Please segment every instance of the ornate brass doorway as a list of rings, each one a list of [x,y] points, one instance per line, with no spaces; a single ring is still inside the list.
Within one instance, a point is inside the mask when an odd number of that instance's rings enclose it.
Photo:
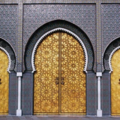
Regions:
[[[66,33],[62,32],[56,32],[46,37],[38,47],[35,56],[35,65],[36,71],[34,75],[34,114],[85,114],[86,112],[86,76],[84,72],[83,73],[85,62],[85,58],[83,49],[79,42],[73,37],[70,35]]]
[[[9,97],[8,93],[9,95],[9,89],[8,91],[9,87],[9,75],[7,71],[8,66],[9,62],[8,58],[4,51],[0,50],[0,115],[8,114],[8,95]]]
[[[114,115],[120,115],[120,49],[116,51],[112,57],[111,61],[113,72],[111,74],[111,114]]]

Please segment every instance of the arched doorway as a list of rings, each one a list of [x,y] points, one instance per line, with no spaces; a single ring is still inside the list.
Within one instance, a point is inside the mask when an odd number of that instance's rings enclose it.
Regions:
[[[9,73],[7,71],[9,63],[9,61],[8,57],[4,51],[0,49],[0,115],[8,114],[8,106],[9,102],[8,104],[9,92]]]
[[[113,55],[111,60],[112,70],[113,70],[111,74],[111,115],[120,115],[120,49],[118,49]]]
[[[36,71],[34,75],[34,114],[82,114],[86,114],[86,76],[84,72],[85,60],[84,52],[82,47],[78,41],[75,38],[68,34],[64,32],[57,32],[51,34],[42,41],[39,45],[36,51],[35,58],[35,65]]]

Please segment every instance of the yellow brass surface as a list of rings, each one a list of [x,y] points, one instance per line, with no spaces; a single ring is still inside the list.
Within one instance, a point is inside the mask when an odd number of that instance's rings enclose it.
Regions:
[[[86,77],[84,72],[83,71],[85,62],[84,53],[82,47],[75,38],[71,36],[68,34],[62,32],[58,32],[52,34],[45,38],[42,42],[38,47],[35,56],[35,64],[36,72],[34,75],[34,114],[65,114],[63,113],[69,114],[67,113],[85,114],[86,112]],[[56,84],[56,80],[60,81],[58,83],[60,84]]]
[[[37,49],[37,51],[35,55],[35,64],[36,72],[34,76],[34,114],[41,113],[53,113],[57,112],[58,114],[58,85],[55,84],[56,80],[56,77],[58,77],[58,56],[59,48],[58,50],[59,40],[59,33],[55,33],[48,36],[48,37],[44,39],[42,43],[41,43]]]
[[[120,49],[116,51],[112,57],[111,61],[113,72],[111,74],[111,114],[114,115],[120,115],[120,83],[119,85],[120,81],[119,83],[120,75]]]
[[[86,113],[86,77],[84,71],[83,73],[85,63],[85,59],[83,49],[81,45],[80,45],[76,39],[71,36],[65,33],[62,33],[62,74],[62,78],[64,78],[64,85],[61,85],[62,89],[61,90],[61,112],[63,113],[67,112],[65,113]]]
[[[0,77],[1,81],[0,88],[0,115],[8,114],[8,103],[9,89],[9,75],[7,71],[9,61],[7,56],[1,49],[0,52]]]

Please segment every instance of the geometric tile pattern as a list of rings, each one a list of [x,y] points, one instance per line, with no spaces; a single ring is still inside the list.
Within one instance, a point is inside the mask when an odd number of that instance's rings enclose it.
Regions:
[[[9,87],[10,85],[9,90],[9,114],[12,115],[16,115],[16,111],[18,107],[17,101],[18,95],[18,80],[15,72],[11,72],[10,74],[9,72]]]
[[[95,103],[97,103],[97,99],[95,98],[97,98],[97,94],[96,89],[97,91],[97,85],[96,76],[94,72],[92,71],[88,71],[86,74],[86,79],[87,77],[86,81],[87,79],[86,84],[86,91],[87,95],[86,93],[87,100],[86,105],[87,103],[86,107],[87,105],[86,109],[87,111],[87,115],[96,115],[97,104]]]
[[[111,87],[111,80],[110,82],[111,73],[108,72],[110,71],[105,71],[102,76],[101,85],[101,93],[102,97],[101,100],[102,104],[101,108],[102,106],[103,115],[111,115],[111,93],[110,95]]]
[[[22,78],[22,114],[25,115],[32,115],[33,113],[33,98],[32,100],[33,96],[33,73],[29,72],[28,72],[24,73],[24,74]]]
[[[14,49],[15,51],[16,49],[16,45],[18,30],[18,14],[17,5],[0,5],[0,38],[1,38],[7,41],[11,44]]]
[[[31,5],[24,5],[24,13],[23,18],[24,16],[23,36],[24,48],[22,49],[25,49],[25,47],[31,35],[40,27],[46,23],[51,22],[49,21],[59,20],[63,20],[68,21],[76,25],[82,29],[87,35],[90,39],[93,46],[94,51],[96,51],[96,47],[95,49],[96,43],[96,21],[95,23],[96,17],[96,12],[95,4],[33,4]]]
[[[101,7],[102,23],[102,37],[103,45],[102,49],[103,47],[103,53],[106,48],[111,42],[119,37],[120,37],[120,4],[102,4]]]

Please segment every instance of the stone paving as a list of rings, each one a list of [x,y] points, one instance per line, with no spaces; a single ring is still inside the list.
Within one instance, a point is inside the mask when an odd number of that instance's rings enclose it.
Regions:
[[[110,117],[112,116],[108,117],[100,117],[102,118],[94,117],[89,117],[75,116],[23,116],[19,117],[15,116],[0,116],[0,120],[120,120],[120,115],[119,117],[115,116],[117,117]]]

